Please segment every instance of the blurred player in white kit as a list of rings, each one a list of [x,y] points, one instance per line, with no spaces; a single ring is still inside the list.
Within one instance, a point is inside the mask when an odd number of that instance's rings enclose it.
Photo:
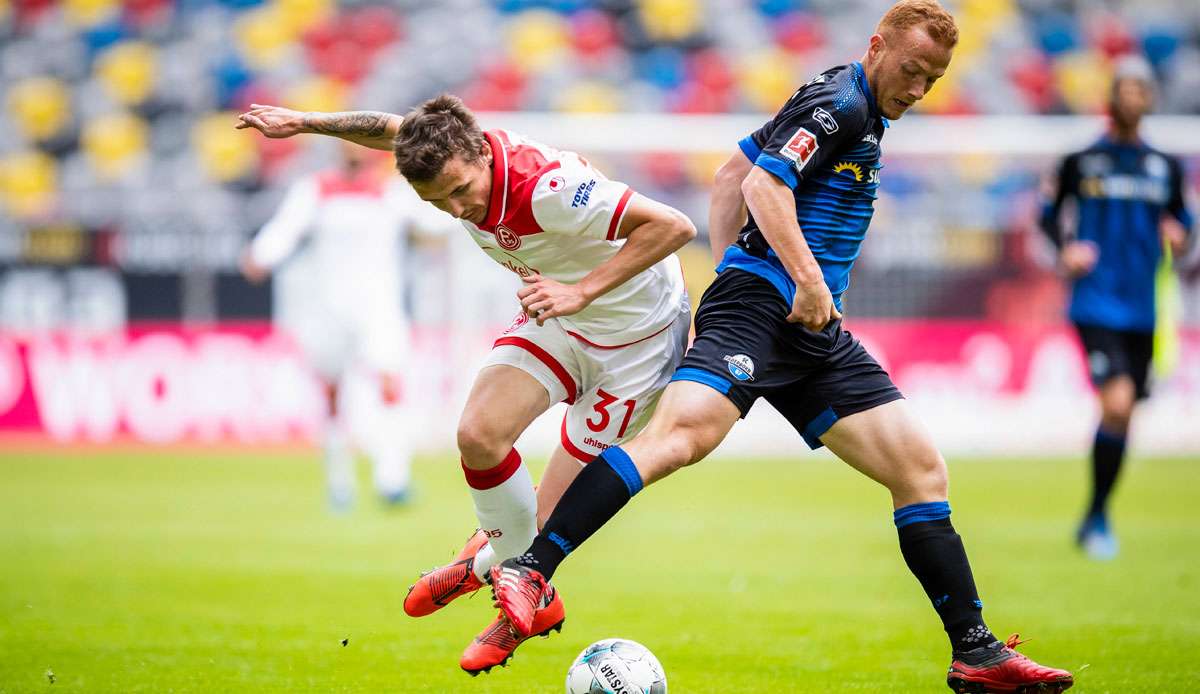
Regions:
[[[361,448],[372,461],[376,490],[389,505],[408,501],[411,447],[401,408],[404,392],[402,373],[409,351],[408,321],[403,308],[403,270],[411,237],[440,237],[455,220],[421,201],[404,180],[391,174],[370,150],[347,144],[339,148],[340,164],[336,168],[300,178],[291,186],[275,214],[250,243],[242,258],[242,272],[249,281],[260,282],[287,262],[304,255],[296,277],[288,277],[275,308],[276,323],[295,338],[307,362],[323,384],[327,409],[322,435],[330,503],[335,510],[346,510],[356,494],[351,424],[345,414],[344,386],[351,371],[363,370],[373,387],[363,422]]]

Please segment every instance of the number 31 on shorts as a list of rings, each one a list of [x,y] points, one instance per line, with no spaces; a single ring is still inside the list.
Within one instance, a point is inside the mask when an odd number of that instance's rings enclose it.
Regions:
[[[619,403],[620,398],[608,393],[602,389],[597,389],[596,394],[598,400],[593,406],[594,413],[586,421],[588,428],[594,433],[606,432],[613,420],[613,410],[621,417],[620,427],[614,438],[619,439],[624,436],[636,408],[636,400],[629,399]]]

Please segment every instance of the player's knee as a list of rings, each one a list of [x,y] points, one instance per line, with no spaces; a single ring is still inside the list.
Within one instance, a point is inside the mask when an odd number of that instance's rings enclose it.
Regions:
[[[513,440],[498,428],[478,419],[465,417],[459,424],[457,432],[457,444],[464,463],[469,468],[485,469],[501,462],[512,448]]]
[[[907,467],[907,473],[897,488],[892,490],[893,494],[902,495],[908,503],[915,503],[946,500],[948,493],[948,471],[943,457],[935,450],[912,459]]]

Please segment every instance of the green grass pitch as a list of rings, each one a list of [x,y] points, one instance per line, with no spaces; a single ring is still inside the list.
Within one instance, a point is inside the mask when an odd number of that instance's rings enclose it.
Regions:
[[[718,460],[702,464],[644,492],[609,526],[565,563],[556,581],[567,603],[564,633],[524,644],[509,667],[472,680],[456,666],[461,649],[495,614],[485,592],[420,621],[404,617],[399,606],[413,575],[451,557],[475,525],[468,496],[454,457],[421,458],[416,467],[418,499],[405,510],[386,512],[366,498],[346,517],[326,512],[317,455],[162,451],[0,451],[0,692],[561,692],[566,667],[586,644],[606,636],[638,639],[660,656],[673,692],[943,692],[948,649],[936,617],[900,558],[885,492],[834,460],[798,453],[796,461]],[[1113,564],[1090,563],[1074,551],[1069,538],[1083,501],[1084,464],[1076,460],[951,460],[953,516],[972,557],[989,624],[1002,637],[1017,630],[1034,639],[1022,649],[1038,660],[1076,670],[1078,692],[1200,692],[1200,467],[1194,459],[1140,459],[1129,464],[1114,510],[1124,552]]]

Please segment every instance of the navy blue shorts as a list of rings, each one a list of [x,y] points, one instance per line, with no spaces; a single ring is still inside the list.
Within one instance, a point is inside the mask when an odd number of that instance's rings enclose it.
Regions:
[[[840,418],[903,398],[886,372],[837,320],[818,333],[785,320],[791,309],[774,285],[758,275],[732,268],[722,272],[703,295],[695,318],[696,338],[672,380],[692,381],[707,385],[727,396],[745,416],[758,398],[764,398],[791,423],[812,449],[822,447],[819,438]]]
[[[1134,383],[1138,400],[1147,398],[1150,392],[1149,373],[1153,355],[1154,337],[1152,332],[1123,331],[1098,326],[1075,323],[1075,326],[1087,355],[1089,373],[1094,385],[1101,387],[1113,378],[1124,375],[1129,376]]]

